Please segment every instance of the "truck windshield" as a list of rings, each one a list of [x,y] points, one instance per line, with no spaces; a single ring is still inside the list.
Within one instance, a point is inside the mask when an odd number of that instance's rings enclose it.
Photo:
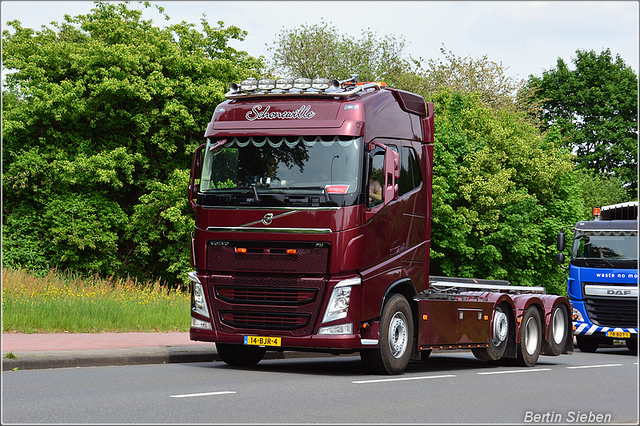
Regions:
[[[203,193],[213,193],[255,190],[260,194],[281,193],[304,190],[313,190],[330,194],[351,194],[359,191],[359,172],[362,159],[362,138],[335,136],[272,136],[270,137],[241,137],[208,139],[203,161],[200,189]]]
[[[637,231],[608,231],[590,230],[588,231],[577,231],[575,237],[572,250],[572,260],[577,260],[590,261],[600,259],[607,262],[626,261],[637,261],[638,255],[638,248]]]

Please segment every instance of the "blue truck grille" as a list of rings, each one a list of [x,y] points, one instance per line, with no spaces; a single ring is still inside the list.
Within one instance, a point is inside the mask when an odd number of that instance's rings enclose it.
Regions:
[[[618,327],[633,328],[638,327],[638,302],[636,298],[602,298],[586,296],[584,300],[589,318],[595,325],[609,327]]]

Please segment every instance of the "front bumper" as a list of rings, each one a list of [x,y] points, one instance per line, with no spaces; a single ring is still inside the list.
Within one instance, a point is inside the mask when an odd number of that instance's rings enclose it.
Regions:
[[[632,337],[637,336],[638,328],[607,327],[599,326],[590,323],[579,321],[574,321],[573,323],[575,336],[583,335],[588,336],[623,338],[629,338],[624,336],[628,336]],[[609,335],[611,331],[614,335]],[[620,336],[616,334],[621,333]]]
[[[312,351],[315,349],[320,350],[342,350],[349,351],[365,349],[372,349],[378,347],[378,340],[377,336],[365,335],[358,333],[346,335],[327,335],[287,336],[278,336],[274,334],[264,333],[228,333],[217,330],[207,330],[192,327],[190,330],[190,339],[196,341],[203,341],[236,344],[244,344],[244,335],[272,337],[281,337],[281,346],[268,347],[268,349],[277,350],[281,348],[291,348],[302,349]]]

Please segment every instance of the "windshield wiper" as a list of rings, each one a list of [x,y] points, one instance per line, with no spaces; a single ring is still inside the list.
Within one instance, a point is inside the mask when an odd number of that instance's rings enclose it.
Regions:
[[[327,190],[326,186],[303,186],[297,187],[299,186],[295,186],[293,187],[289,187],[286,189],[295,190],[307,190],[311,189],[320,190],[322,191],[324,196],[325,196],[325,202],[327,202],[332,201]]]
[[[253,191],[254,195],[254,202],[256,203],[260,203],[261,201],[258,195],[257,189],[255,184],[254,183],[251,187]]]

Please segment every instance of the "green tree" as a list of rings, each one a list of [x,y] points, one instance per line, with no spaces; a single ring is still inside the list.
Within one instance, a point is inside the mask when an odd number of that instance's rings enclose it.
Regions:
[[[360,40],[346,35],[340,35],[336,27],[323,21],[319,24],[305,25],[289,30],[283,29],[268,49],[271,54],[271,73],[276,76],[298,76],[310,78],[322,77],[333,78],[340,80],[348,78],[353,74],[358,74],[360,81],[383,81],[388,84],[395,85],[399,79],[406,78],[410,64],[404,56],[405,42],[403,38],[398,39],[388,35],[380,38],[370,30],[363,31]]]
[[[444,55],[444,60],[429,59],[425,62],[422,58],[412,59],[414,64],[414,72],[418,78],[414,80],[414,86],[407,89],[422,94],[428,98],[442,89],[449,89],[454,92],[465,93],[480,93],[480,102],[493,109],[507,108],[515,109],[520,107],[519,94],[524,88],[525,80],[517,80],[507,74],[508,67],[491,60],[485,55],[479,59],[457,56],[443,45],[439,51]],[[531,105],[527,104],[527,108]]]
[[[3,264],[39,268],[66,268],[87,273],[130,275],[144,279],[161,279],[173,285],[183,284],[189,264],[189,228],[193,226],[192,213],[187,203],[185,190],[192,153],[199,144],[215,106],[223,100],[229,82],[256,75],[263,65],[261,60],[227,46],[230,39],[243,40],[247,32],[233,26],[227,27],[220,21],[212,27],[203,16],[199,32],[194,24],[183,22],[161,28],[142,18],[142,11],[129,9],[128,3],[97,2],[89,14],[72,17],[66,15],[63,24],[54,23],[37,31],[22,27],[19,21],[11,21],[2,35],[2,65],[8,71],[3,92]],[[162,8],[157,9],[168,19]]]
[[[543,286],[553,293],[560,294],[564,293],[565,273],[554,261],[556,234],[562,226],[575,223],[580,219],[583,211],[579,194],[578,177],[573,168],[570,155],[559,148],[559,134],[553,131],[543,135],[519,113],[505,109],[494,111],[481,102],[480,95],[441,90],[435,96],[435,132],[431,259],[431,274],[509,280],[514,284]]]
[[[563,146],[570,148],[576,155],[576,162],[579,168],[592,171],[597,174],[620,179],[627,191],[627,198],[635,199],[637,195],[638,101],[638,77],[618,54],[613,58],[610,49],[605,49],[599,54],[593,51],[576,50],[576,57],[572,59],[575,69],[571,70],[562,58],[558,58],[556,67],[544,72],[542,77],[530,76],[527,84],[532,90],[534,100],[541,101],[544,109],[543,120],[543,128],[558,128],[563,136]]]

